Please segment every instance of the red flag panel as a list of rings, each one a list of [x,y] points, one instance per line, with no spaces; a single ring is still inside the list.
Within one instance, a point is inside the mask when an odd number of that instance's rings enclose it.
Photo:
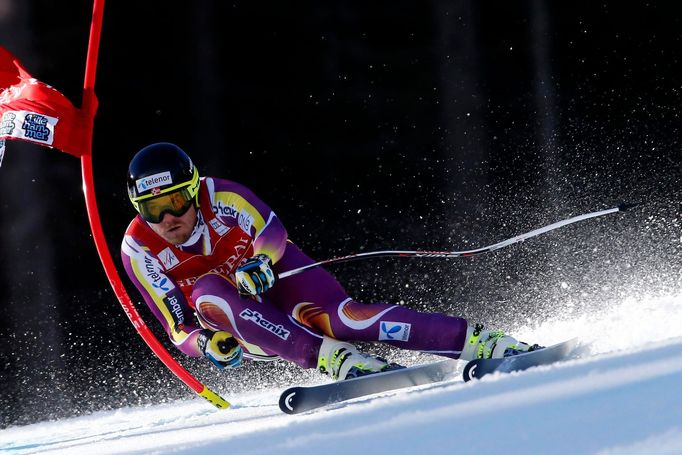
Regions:
[[[55,148],[79,157],[88,152],[89,128],[87,117],[62,94],[50,86],[33,78],[16,58],[4,48],[0,47],[0,161],[4,151],[4,139],[15,139],[28,141]]]

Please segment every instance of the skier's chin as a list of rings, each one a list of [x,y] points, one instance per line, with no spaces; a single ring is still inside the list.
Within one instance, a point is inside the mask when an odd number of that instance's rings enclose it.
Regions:
[[[180,217],[175,217],[170,214],[165,214],[163,220],[157,224],[149,224],[155,233],[165,240],[165,241],[174,245],[179,245],[185,243],[190,237],[197,220],[196,209],[192,208]]]
[[[162,237],[168,242],[172,244],[177,245],[185,243],[189,238],[191,231],[187,232],[187,230],[182,228],[184,226],[175,226],[168,229],[163,233]]]

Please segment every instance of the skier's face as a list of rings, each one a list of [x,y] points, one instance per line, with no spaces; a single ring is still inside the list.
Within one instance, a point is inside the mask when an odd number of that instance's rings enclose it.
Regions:
[[[152,224],[151,222],[149,225],[158,235],[168,242],[174,245],[179,245],[187,241],[191,235],[197,220],[197,211],[193,204],[188,211],[179,217],[175,216],[167,212],[163,216],[162,220],[158,223]]]

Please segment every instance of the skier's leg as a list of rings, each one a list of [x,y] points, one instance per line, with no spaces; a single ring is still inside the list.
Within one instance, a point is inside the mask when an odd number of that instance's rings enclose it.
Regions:
[[[210,273],[199,278],[193,286],[192,297],[202,324],[213,330],[223,330],[229,332],[240,342],[247,352],[256,355],[276,355],[305,368],[312,368],[317,366],[319,352],[323,337],[303,327],[265,299],[259,302],[254,299],[241,297],[231,283],[222,275]]]
[[[271,301],[303,324],[336,339],[358,341],[382,341],[401,348],[428,352],[454,358],[459,357],[465,338],[467,327],[466,321],[461,318],[432,313],[424,313],[401,306],[382,304],[361,304],[350,299],[343,288],[330,273],[322,268],[315,268],[281,280],[267,294]],[[274,267],[277,273],[314,262],[293,244],[289,244],[283,257]]]
[[[360,341],[380,341],[400,348],[425,352],[457,359],[461,352],[466,332],[467,324],[464,319],[436,313],[424,313],[401,306],[377,303],[373,304],[363,304],[349,298],[332,306],[329,315],[330,327],[336,337]],[[301,304],[297,309],[299,313],[305,311],[305,304]]]
[[[337,379],[344,379],[383,370],[391,366],[387,362],[361,353],[352,345],[320,335],[301,325],[266,299],[258,301],[241,297],[235,288],[223,275],[210,273],[199,278],[193,288],[192,297],[202,324],[212,329],[229,331],[250,355],[276,355],[306,368],[315,367]]]
[[[465,319],[436,313],[424,313],[396,305],[378,304],[363,304],[347,298],[330,311],[322,311],[321,306],[306,302],[298,304],[293,311],[293,316],[302,323],[321,329],[326,334],[338,339],[358,341],[380,341],[400,348],[420,351],[465,360],[477,358],[495,358],[504,357],[541,348],[518,340],[500,330],[486,330],[482,324],[468,324]]]
[[[363,304],[350,299],[343,288],[332,275],[322,268],[315,268],[282,280],[269,292],[272,302],[303,324],[336,339],[358,341],[382,341],[400,348],[426,352],[453,358],[469,359],[484,357],[501,357],[539,348],[539,346],[520,342],[500,331],[484,330],[480,324],[468,324],[464,318],[435,313],[426,313],[399,306],[380,303]],[[294,245],[288,244],[284,257],[275,265],[278,273],[314,262]]]

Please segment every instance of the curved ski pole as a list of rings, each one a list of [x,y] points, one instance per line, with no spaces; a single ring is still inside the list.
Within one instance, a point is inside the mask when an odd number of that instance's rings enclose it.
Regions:
[[[632,206],[624,204],[613,208],[572,217],[528,232],[491,245],[471,250],[461,251],[407,251],[389,250],[368,252],[353,254],[332,258],[303,266],[279,274],[278,278],[285,278],[319,266],[330,264],[377,257],[412,257],[445,258],[467,257],[494,251],[562,227],[574,223],[592,218],[600,217],[609,214],[625,210]]]

